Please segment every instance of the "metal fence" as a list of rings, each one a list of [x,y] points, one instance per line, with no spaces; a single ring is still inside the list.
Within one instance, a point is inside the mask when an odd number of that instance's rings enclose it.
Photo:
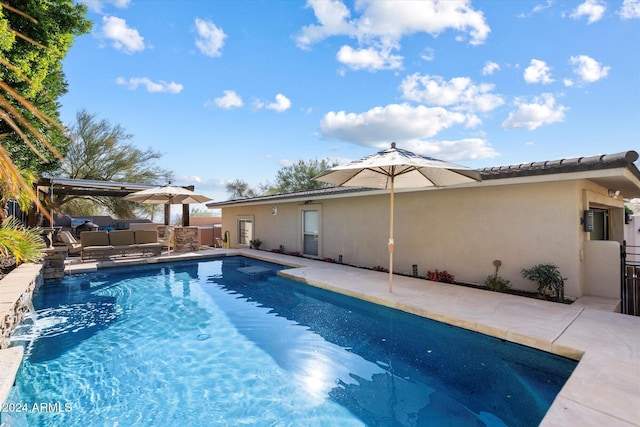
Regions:
[[[622,313],[636,316],[640,316],[640,246],[627,245],[626,241],[622,242],[621,249],[621,297]]]

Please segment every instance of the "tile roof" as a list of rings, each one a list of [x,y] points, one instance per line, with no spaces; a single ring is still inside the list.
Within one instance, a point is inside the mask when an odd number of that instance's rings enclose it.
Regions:
[[[478,169],[483,181],[498,179],[522,177],[590,171],[617,168],[628,168],[640,181],[640,172],[634,163],[640,157],[636,151],[627,151],[618,153],[584,157],[578,157],[540,162],[535,162],[504,166],[490,167]],[[217,202],[206,204],[211,208],[248,203],[265,203],[295,199],[301,199],[313,197],[321,197],[375,190],[370,188],[354,187],[329,187],[320,189],[278,194]]]
[[[623,167],[629,168],[633,174],[640,178],[640,173],[634,163],[638,158],[638,153],[634,151],[629,151],[606,155],[608,154],[586,157],[578,157],[540,162],[525,163],[513,165],[483,168],[478,170],[481,174],[483,180],[552,174],[559,173],[565,173],[598,170]]]
[[[225,201],[209,203],[205,206],[210,207],[224,206],[249,202],[254,203],[286,200],[300,198],[316,197],[358,192],[365,191],[370,191],[373,189],[358,187],[327,187],[325,188],[293,192],[289,193],[282,193],[249,198],[235,199]]]

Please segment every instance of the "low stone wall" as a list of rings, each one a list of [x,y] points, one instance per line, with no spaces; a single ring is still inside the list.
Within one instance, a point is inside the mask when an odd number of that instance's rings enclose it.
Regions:
[[[67,247],[55,247],[50,249],[45,250],[45,254],[43,272],[43,276],[44,280],[53,279],[59,279],[64,277],[65,263],[68,253]]]
[[[199,244],[198,227],[190,227],[178,227],[174,228],[175,246],[175,252],[182,252],[199,251]]]
[[[22,264],[3,278],[0,282],[0,349],[7,349],[10,343],[10,338],[13,332],[20,323],[31,305],[33,293],[37,291],[44,281],[43,274],[43,264]]]

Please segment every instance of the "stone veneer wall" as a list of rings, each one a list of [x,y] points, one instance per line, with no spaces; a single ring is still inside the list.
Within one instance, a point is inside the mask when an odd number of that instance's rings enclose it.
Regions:
[[[174,228],[175,246],[175,252],[184,252],[195,251],[199,250],[199,244],[198,227],[178,227]]]
[[[182,226],[174,226],[174,239],[172,249],[175,252],[183,252],[198,251],[200,246],[198,230],[198,227],[194,226],[190,226],[186,227]],[[166,225],[158,225],[158,236],[164,236]]]
[[[23,264],[19,266],[0,281],[0,349],[5,349],[9,347],[11,335],[18,326],[32,305],[32,298],[46,279],[55,279],[64,277],[65,262],[68,252],[66,247],[55,247],[50,249],[46,249],[44,253],[44,262],[40,264]]]
[[[22,264],[3,278],[0,282],[0,349],[5,349],[9,347],[11,335],[15,329],[21,322],[25,314],[30,308],[33,294],[37,291],[42,284],[44,279],[42,272],[43,268],[43,264]]]
[[[67,247],[55,247],[50,249],[45,250],[44,266],[43,271],[43,277],[45,280],[50,279],[59,279],[64,277],[65,263],[68,253]]]

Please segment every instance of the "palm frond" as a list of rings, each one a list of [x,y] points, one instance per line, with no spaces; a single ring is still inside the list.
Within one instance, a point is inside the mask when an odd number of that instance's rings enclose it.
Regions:
[[[5,220],[0,228],[0,255],[5,256],[13,256],[18,264],[40,260],[43,256],[44,243],[41,237],[39,228],[25,228],[16,218],[11,216]]]

